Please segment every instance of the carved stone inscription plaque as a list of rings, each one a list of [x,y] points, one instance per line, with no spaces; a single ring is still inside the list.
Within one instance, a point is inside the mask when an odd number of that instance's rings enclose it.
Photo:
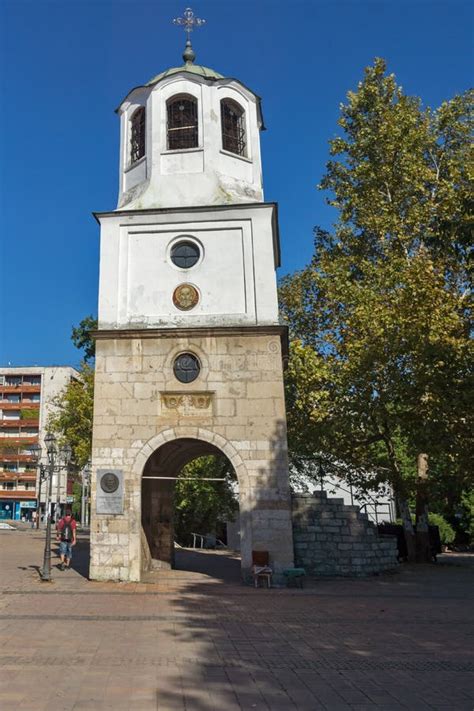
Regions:
[[[213,393],[205,392],[192,392],[188,393],[178,392],[168,392],[160,394],[164,408],[168,410],[176,410],[180,415],[195,416],[200,416],[212,413]]]
[[[96,514],[123,514],[123,471],[115,469],[98,469],[97,474],[96,499]]]

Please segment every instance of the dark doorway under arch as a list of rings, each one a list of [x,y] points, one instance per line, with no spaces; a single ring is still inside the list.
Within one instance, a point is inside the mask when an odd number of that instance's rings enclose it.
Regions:
[[[232,465],[219,448],[209,442],[190,438],[182,438],[166,442],[150,456],[145,465],[142,477],[142,504],[141,508],[142,524],[142,573],[151,570],[175,568],[175,497],[176,481],[185,466],[194,460],[211,455],[227,461],[229,470],[233,472]],[[208,530],[196,532],[206,534]],[[184,541],[185,545],[190,541]]]

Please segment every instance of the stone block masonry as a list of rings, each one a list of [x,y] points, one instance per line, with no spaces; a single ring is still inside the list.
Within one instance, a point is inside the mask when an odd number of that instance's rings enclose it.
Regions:
[[[316,492],[312,494],[300,494],[292,498],[293,534],[296,566],[304,567],[309,574],[320,576],[365,576],[395,569],[398,565],[396,537],[379,535],[375,526],[370,522],[365,514],[360,513],[357,506],[349,506],[344,504],[342,499],[328,498],[326,492]]]
[[[114,339],[109,332],[97,333],[94,413],[93,470],[111,468],[123,471],[124,491],[123,513],[115,515],[96,513],[96,480],[92,481],[91,555],[90,578],[97,580],[139,581],[143,572],[160,562],[161,568],[173,566],[173,542],[174,480],[187,462],[201,455],[224,454],[234,469],[239,484],[240,534],[243,579],[247,579],[251,571],[253,550],[268,551],[276,578],[285,569],[293,566],[291,507],[288,474],[285,407],[282,368],[281,326],[249,329],[230,328],[217,331],[212,329],[122,333]],[[175,376],[173,366],[177,355],[189,351],[198,358],[201,368],[197,377],[192,383],[182,383]]]

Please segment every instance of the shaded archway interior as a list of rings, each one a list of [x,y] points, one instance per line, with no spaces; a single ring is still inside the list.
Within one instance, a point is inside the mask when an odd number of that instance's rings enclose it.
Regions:
[[[174,567],[174,501],[175,479],[165,477],[178,477],[184,466],[198,457],[209,455],[222,455],[222,451],[210,443],[192,438],[183,438],[168,442],[155,451],[149,458],[143,470],[142,487],[142,566],[143,570],[148,570],[152,567],[170,568]],[[145,477],[159,477],[155,479],[149,479]]]

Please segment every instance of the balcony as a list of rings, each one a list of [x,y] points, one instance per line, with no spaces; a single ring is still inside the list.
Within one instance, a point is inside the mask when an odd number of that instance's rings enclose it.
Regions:
[[[23,419],[17,418],[19,419],[14,419],[8,420],[6,419],[0,420],[0,431],[4,428],[13,427],[17,427],[30,426],[39,427],[39,419]]]
[[[36,475],[35,471],[18,471],[4,470],[0,469],[0,482],[7,481],[14,481],[28,477],[24,480],[32,481],[36,481]]]
[[[19,410],[23,409],[34,410],[39,410],[40,404],[39,402],[25,401],[15,402],[7,400],[0,400],[0,409],[7,411],[12,410]]]
[[[35,473],[29,473],[23,472],[25,473],[18,473],[17,480],[23,482],[31,482],[36,483],[37,478]]]
[[[38,435],[35,434],[22,437],[20,436],[2,437],[0,432],[0,458],[2,450],[6,447],[14,447],[32,444],[38,443]]]
[[[35,500],[37,497],[35,490],[23,490],[19,489],[13,490],[4,490],[0,488],[0,499],[8,499]]]
[[[41,393],[41,384],[25,384],[21,383],[16,385],[9,385],[5,384],[0,386],[0,397],[2,393],[16,393],[14,394],[23,393]]]
[[[35,461],[34,455],[26,454],[20,454],[2,453],[0,450],[0,461],[7,462],[31,462]]]

